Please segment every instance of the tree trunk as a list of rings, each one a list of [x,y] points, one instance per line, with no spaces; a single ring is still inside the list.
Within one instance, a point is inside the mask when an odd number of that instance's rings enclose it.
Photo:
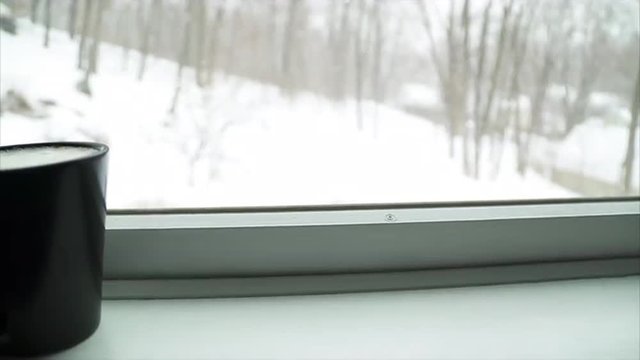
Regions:
[[[96,15],[94,29],[94,33],[90,59],[89,69],[92,74],[96,74],[98,69],[99,53],[102,38],[103,18],[104,11],[106,4],[106,0],[97,0]]]
[[[144,17],[144,2],[140,0],[139,7],[140,5],[139,12],[142,16],[144,22],[140,50],[141,57],[140,60],[137,77],[140,82],[143,78],[146,69],[146,65],[150,47],[154,34],[153,32],[158,30],[154,25],[160,16],[161,10],[161,0],[153,0],[153,1],[148,12]]]
[[[69,36],[72,39],[74,39],[76,32],[77,14],[78,0],[72,0],[69,6],[68,25],[67,23]]]
[[[349,62],[349,51],[351,36],[350,21],[349,23],[352,2],[348,1],[342,1],[340,6],[335,6],[339,9],[339,24],[332,38],[332,61],[331,66],[333,90],[332,90],[334,99],[343,100],[346,96],[346,88],[347,82],[345,79]]]
[[[586,48],[581,52],[580,61],[581,61],[580,80],[577,87],[577,92],[575,97],[572,102],[566,96],[565,107],[565,120],[566,124],[563,135],[566,136],[571,132],[574,127],[584,122],[592,91],[604,66],[605,61],[598,58],[597,54],[600,47],[606,46],[608,41],[606,33],[602,28],[602,24],[594,21],[590,29],[583,31],[583,35],[588,45],[584,45]],[[565,74],[566,83],[568,81],[568,74]],[[573,58],[566,55],[566,59]],[[563,70],[568,73],[568,68]],[[569,84],[564,84],[567,89]]]
[[[476,179],[480,177],[482,146],[482,138],[485,132],[489,122],[489,117],[492,112],[496,89],[497,89],[499,81],[499,75],[502,68],[502,59],[503,59],[507,29],[508,24],[513,6],[514,0],[512,0],[504,7],[500,32],[499,35],[497,53],[489,84],[490,86],[482,116],[479,120],[475,129],[475,144],[476,148],[475,155],[475,164],[474,175]]]
[[[283,36],[282,50],[281,67],[282,85],[288,90],[292,90],[291,68],[291,64],[293,49],[295,45],[295,38],[294,34],[296,25],[298,8],[300,0],[289,0],[288,8],[287,19]]]
[[[30,13],[30,18],[31,22],[35,24],[37,19],[38,5],[39,7],[40,1],[41,0],[31,0]]]
[[[400,44],[400,39],[402,36],[403,28],[403,24],[399,23],[396,25],[392,35],[390,34],[384,41],[387,46],[388,62],[381,66],[380,73],[381,71],[379,86],[380,97],[384,103],[387,98],[387,94],[388,84],[391,83],[394,78],[395,72],[397,69],[396,65],[399,59],[398,52]]]
[[[452,72],[445,72],[444,65],[445,61],[439,57],[439,53],[437,50],[437,45],[433,31],[432,24],[427,9],[424,4],[423,0],[416,0],[422,24],[425,29],[430,44],[429,49],[431,60],[435,68],[440,87],[441,93],[450,119],[448,123],[449,143],[449,153],[450,157],[454,157],[455,145],[454,141],[455,135],[452,125],[453,121],[451,119],[455,118],[452,110],[453,108],[451,100],[452,96],[451,84],[451,80],[449,76]],[[451,41],[451,32],[448,35],[448,41]],[[450,64],[450,71],[452,65]],[[451,63],[451,58],[449,62]]]
[[[270,65],[271,77],[271,82],[277,83],[279,79],[279,75],[280,67],[279,60],[278,43],[279,39],[278,34],[278,21],[279,9],[278,11],[280,0],[270,0],[269,6],[270,10],[269,35],[269,39],[270,49],[269,54],[270,56],[268,60]]]
[[[462,69],[461,62],[462,54],[459,53],[460,43],[458,31],[458,24],[455,9],[455,1],[449,1],[449,17],[446,32],[448,62],[448,71],[446,85],[444,92],[445,96],[448,116],[449,142],[449,155],[452,159],[455,155],[455,140],[457,135],[461,133],[460,129],[466,109],[466,104],[463,103],[463,93]]]
[[[518,169],[520,173],[525,174],[529,164],[529,156],[532,136],[539,133],[541,129],[542,113],[548,88],[551,78],[551,74],[554,67],[554,54],[549,43],[545,51],[544,59],[541,71],[535,75],[538,79],[531,102],[530,117],[530,123],[529,128],[522,145],[522,151],[519,155],[518,160],[519,160]]]
[[[50,39],[51,17],[51,0],[45,0],[45,30],[44,43],[44,47],[48,47],[49,45]]]
[[[338,25],[340,16],[339,17],[340,2],[337,0],[329,0],[330,2],[327,8],[326,18],[327,18],[326,25],[328,33],[326,39],[326,43],[327,55],[330,56],[324,77],[326,84],[325,90],[328,97],[335,100],[339,100],[335,92],[334,76],[337,63],[335,62],[336,56],[336,51],[339,37],[338,34],[339,29]]]
[[[357,128],[362,131],[364,126],[363,121],[363,112],[362,108],[364,73],[364,49],[362,37],[364,30],[365,5],[363,0],[358,0],[358,13],[355,37],[355,52],[354,56],[355,74],[355,90],[356,106]]]
[[[91,22],[92,21],[91,17],[93,5],[93,0],[85,0],[84,9],[83,20],[81,34],[81,38],[79,44],[78,56],[77,61],[77,68],[82,69],[83,67],[86,48]]]
[[[145,7],[146,1],[138,1],[138,21],[141,21],[141,25],[142,29],[141,34],[139,51],[140,53],[140,61],[138,69],[137,78],[140,82],[143,78],[146,67],[146,62],[148,54],[149,42],[150,35],[151,29],[152,15],[150,9],[147,14]]]
[[[533,12],[522,7],[516,19],[513,29],[513,35],[511,41],[511,50],[513,58],[511,81],[509,89],[509,99],[510,105],[509,118],[509,122],[513,124],[514,134],[513,134],[516,147],[517,158],[518,160],[523,151],[523,142],[520,99],[521,91],[520,78],[522,69],[528,48],[528,38],[529,32],[534,15],[530,15],[526,25],[522,25],[524,14]],[[520,161],[516,160],[517,171],[523,176],[525,170],[520,167]]]
[[[121,12],[119,22],[120,41],[122,48],[122,69],[127,71],[129,59],[129,51],[131,47],[131,35],[130,31],[131,17],[131,3],[127,3],[124,8]]]
[[[176,84],[170,110],[169,109],[170,114],[175,114],[177,106],[182,89],[182,79],[183,69],[188,60],[191,49],[190,43],[191,39],[191,34],[192,4],[191,0],[187,2],[187,9],[182,15],[182,27],[183,31],[182,38],[182,44],[180,53],[178,57],[178,65],[176,77]]]
[[[217,63],[217,58],[219,35],[225,12],[225,2],[219,4],[216,10],[216,14],[209,27],[209,37],[206,50],[205,59],[206,78],[205,81],[206,85],[211,85],[214,76],[213,76]]]
[[[580,124],[585,120],[593,86],[597,76],[595,71],[581,74],[581,79],[575,99],[565,117],[566,123],[563,136],[567,136],[572,131],[574,127]]]
[[[207,41],[206,37],[207,31],[207,9],[208,11],[206,2],[198,1],[195,13],[193,15],[195,21],[196,41],[194,44],[195,48],[194,60],[195,62],[194,66],[196,71],[196,83],[202,88],[206,83],[205,61],[206,53],[206,47]]]
[[[477,149],[482,144],[477,144],[482,141],[478,139],[481,125],[481,115],[482,103],[484,91],[483,86],[485,66],[485,59],[487,51],[487,42],[490,20],[490,13],[492,5],[492,0],[489,0],[483,12],[482,25],[478,50],[478,58],[474,88],[474,107],[473,111],[474,131],[474,141],[475,149],[474,153],[473,172],[474,174],[478,173],[477,168],[479,167]]]
[[[469,128],[467,125],[468,119],[467,108],[468,104],[470,68],[470,0],[465,0],[463,5],[461,22],[463,29],[463,37],[462,76],[462,83],[461,87],[462,97],[461,101],[464,105],[464,112],[462,122],[463,152],[463,170],[466,175],[471,175],[470,156],[470,149]]]
[[[631,194],[633,189],[632,183],[633,165],[635,156],[639,156],[635,152],[636,137],[639,119],[640,101],[640,65],[637,73],[635,88],[630,107],[631,119],[627,143],[627,148],[623,166],[623,186],[626,193]]]
[[[371,71],[371,86],[374,103],[373,129],[374,135],[377,135],[378,109],[379,104],[384,101],[381,80],[383,48],[385,39],[384,38],[382,23],[382,3],[376,1],[373,4],[373,24],[372,28],[373,34],[372,38],[373,42],[372,66]]]

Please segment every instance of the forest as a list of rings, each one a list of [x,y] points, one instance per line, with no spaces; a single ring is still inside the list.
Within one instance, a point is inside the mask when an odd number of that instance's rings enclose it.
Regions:
[[[73,66],[73,90],[91,101],[99,100],[96,77],[126,74],[128,82],[146,84],[161,82],[166,89],[155,123],[173,133],[188,132],[189,139],[175,140],[189,168],[188,184],[193,185],[201,171],[215,178],[212,161],[227,157],[221,139],[245,120],[220,113],[229,84],[254,84],[287,107],[308,96],[327,106],[341,106],[339,126],[347,126],[351,132],[378,139],[396,123],[390,111],[429,125],[432,132],[442,134],[442,141],[422,140],[428,150],[436,148],[459,174],[473,181],[497,180],[504,171],[524,178],[533,173],[579,197],[639,194],[638,114],[640,105],[640,2],[636,0],[268,0],[12,0],[3,0],[3,22],[16,21],[15,35],[3,27],[3,43],[28,27],[44,51],[56,51],[55,38],[66,43],[65,66]],[[38,99],[2,80],[2,132],[11,129],[6,114],[11,113],[27,117],[46,99]],[[107,133],[90,135],[96,140],[112,140],[118,133]],[[332,147],[332,138],[325,138],[322,147]],[[161,78],[152,69],[163,64]],[[3,77],[13,69],[3,64]],[[608,142],[593,143],[599,135]],[[4,57],[23,56],[15,52]],[[199,170],[206,161],[208,170]]]

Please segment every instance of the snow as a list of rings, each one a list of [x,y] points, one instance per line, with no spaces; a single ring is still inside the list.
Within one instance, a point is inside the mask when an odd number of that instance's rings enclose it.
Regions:
[[[499,171],[492,175],[490,151],[485,151],[485,174],[478,180],[464,176],[459,161],[448,158],[447,134],[441,126],[383,104],[364,102],[364,130],[357,127],[355,102],[351,101],[337,103],[310,93],[287,95],[274,86],[222,73],[215,74],[215,86],[203,90],[195,85],[193,70],[186,68],[183,80],[183,90],[174,114],[169,112],[175,86],[176,64],[166,60],[150,58],[143,82],[136,79],[138,55],[131,50],[127,69],[123,69],[121,48],[109,45],[101,46],[98,73],[91,77],[92,97],[82,94],[75,89],[83,74],[76,69],[77,45],[63,32],[52,30],[50,48],[42,47],[42,28],[20,19],[18,36],[1,32],[0,73],[0,96],[5,97],[9,91],[21,94],[33,108],[31,113],[3,111],[0,121],[0,145],[57,140],[98,141],[110,145],[108,195],[108,208],[265,206],[456,201],[576,197],[573,193],[532,172],[522,177],[515,172],[515,148],[507,143]],[[623,154],[617,141],[608,151],[617,159]],[[612,157],[593,155],[594,161],[610,162]],[[581,149],[596,148],[580,142]]]
[[[10,8],[6,5],[2,3],[0,3],[0,17],[12,17],[13,15],[13,13]]]
[[[20,148],[8,150],[0,150],[0,170],[10,170],[52,164],[86,157],[98,151],[92,148],[80,147],[62,146],[58,147],[44,146],[46,147],[24,148]]]
[[[10,17],[13,15],[11,10],[8,6],[3,3],[0,3],[0,17]]]
[[[618,183],[623,175],[623,163],[626,152],[629,131],[627,127],[609,125],[600,119],[590,119],[586,122],[576,127],[563,142],[554,146],[551,150],[554,154],[550,157],[556,159],[554,164],[557,168],[583,174],[608,183]],[[632,183],[635,188],[640,187],[640,141],[635,141],[635,156],[632,169]],[[636,139],[640,139],[640,128],[636,128]]]
[[[549,169],[554,168],[579,174],[611,184],[620,183],[623,176],[623,163],[626,155],[631,117],[627,102],[631,101],[609,93],[599,92],[593,92],[589,100],[589,109],[592,114],[585,122],[576,126],[565,139],[554,141],[537,138],[532,148],[534,161]],[[632,186],[636,189],[640,187],[640,128],[636,128],[636,139],[634,151],[636,155],[632,164]],[[564,97],[568,95],[569,101],[574,101],[576,95],[574,89],[555,85],[551,85],[548,90],[550,98],[558,102],[563,101]]]
[[[442,107],[442,101],[440,94],[433,88],[423,84],[415,83],[410,83],[404,85],[400,92],[397,101],[398,105],[402,107],[416,107],[433,108]]]

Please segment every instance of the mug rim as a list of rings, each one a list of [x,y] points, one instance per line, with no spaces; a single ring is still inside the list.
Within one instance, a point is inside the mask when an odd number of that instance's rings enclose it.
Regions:
[[[105,156],[109,152],[109,148],[106,144],[95,142],[63,141],[57,141],[53,142],[45,142],[5,145],[7,146],[0,146],[0,152],[8,150],[53,147],[65,147],[88,148],[98,151],[81,157],[37,165],[6,169],[0,169],[0,173],[7,173],[12,172],[27,171],[36,169],[47,168],[66,165],[82,161],[98,159]]]

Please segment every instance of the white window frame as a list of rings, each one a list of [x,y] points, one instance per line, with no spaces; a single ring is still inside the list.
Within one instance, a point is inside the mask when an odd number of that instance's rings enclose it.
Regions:
[[[170,210],[153,212],[119,211],[110,212],[107,218],[103,290],[105,298],[181,298],[305,294],[426,288],[640,274],[640,198],[613,198],[608,199],[529,201],[516,202],[423,204],[338,207],[225,209],[181,211]]]

